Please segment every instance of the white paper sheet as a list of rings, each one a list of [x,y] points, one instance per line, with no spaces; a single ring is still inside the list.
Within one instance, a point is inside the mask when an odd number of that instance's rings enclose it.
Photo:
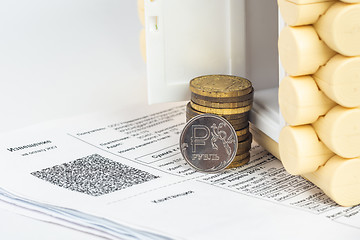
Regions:
[[[4,201],[41,212],[58,222],[65,221],[82,230],[89,228],[89,232],[98,231],[104,233],[98,235],[113,238],[133,239],[133,237],[154,239],[164,237],[180,239],[238,239],[244,236],[255,238],[272,237],[289,237],[293,239],[325,237],[329,239],[343,238],[348,239],[357,239],[360,235],[360,207],[344,208],[337,205],[312,184],[300,177],[288,175],[279,161],[255,143],[251,151],[251,162],[245,166],[216,174],[205,174],[194,171],[182,158],[178,147],[179,135],[185,123],[185,103],[173,103],[135,109],[128,109],[114,114],[94,115],[38,125],[2,136],[0,143],[0,185]]]

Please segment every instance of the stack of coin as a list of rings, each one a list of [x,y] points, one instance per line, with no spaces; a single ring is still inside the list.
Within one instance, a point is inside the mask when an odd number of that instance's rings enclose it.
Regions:
[[[190,82],[191,98],[191,102],[188,103],[186,109],[186,120],[188,121],[192,118],[200,114],[208,113],[218,115],[226,119],[234,128],[237,134],[238,140],[238,150],[235,158],[228,168],[233,168],[241,166],[250,161],[250,147],[251,149],[252,136],[249,130],[249,113],[252,106],[254,90],[250,81],[244,78],[226,75],[208,75],[195,78]]]

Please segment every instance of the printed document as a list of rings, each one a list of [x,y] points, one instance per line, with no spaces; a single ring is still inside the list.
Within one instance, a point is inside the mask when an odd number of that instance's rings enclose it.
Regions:
[[[299,236],[325,237],[329,239],[341,236],[345,239],[357,239],[360,235],[360,206],[348,208],[340,207],[313,184],[298,176],[289,175],[282,166],[281,162],[257,144],[253,143],[250,162],[244,166],[215,174],[208,174],[197,172],[186,163],[179,150],[179,136],[185,124],[185,102],[151,106],[135,109],[125,109],[116,113],[90,115],[76,118],[44,123],[3,135],[0,141],[0,200],[12,205],[25,215],[45,221],[53,222],[110,239],[239,239],[245,236],[255,238],[263,237],[262,229],[268,232],[272,229],[281,236],[288,236],[295,240]],[[312,233],[301,232],[302,225],[306,223]],[[299,233],[293,233],[294,225],[298,225]],[[323,229],[319,233],[313,229]]]

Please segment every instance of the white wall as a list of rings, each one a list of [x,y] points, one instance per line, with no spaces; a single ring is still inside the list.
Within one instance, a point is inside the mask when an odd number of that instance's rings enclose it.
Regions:
[[[47,120],[76,115],[90,112],[120,108],[124,105],[137,104],[146,102],[145,64],[140,55],[138,39],[141,27],[137,14],[136,0],[0,0],[0,132],[6,131]]]
[[[246,48],[247,54],[246,61],[247,71],[246,75],[252,82],[255,89],[259,90],[278,87],[279,78],[278,51],[277,45],[278,39],[278,10],[277,1],[271,0],[246,0]]]

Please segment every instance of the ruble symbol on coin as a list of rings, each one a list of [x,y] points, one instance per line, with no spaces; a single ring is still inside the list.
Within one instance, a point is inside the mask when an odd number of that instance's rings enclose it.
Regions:
[[[191,140],[192,150],[193,153],[196,153],[196,146],[199,145],[205,146],[206,144],[206,140],[208,140],[210,135],[210,131],[208,127],[203,125],[194,125],[190,128],[192,129],[191,133],[192,132]]]
[[[236,155],[238,144],[236,132],[230,123],[222,117],[210,114],[204,114],[193,118],[186,125],[180,137],[180,144],[181,152],[184,158],[188,163],[190,165],[199,171],[213,173],[221,171],[231,164]]]

